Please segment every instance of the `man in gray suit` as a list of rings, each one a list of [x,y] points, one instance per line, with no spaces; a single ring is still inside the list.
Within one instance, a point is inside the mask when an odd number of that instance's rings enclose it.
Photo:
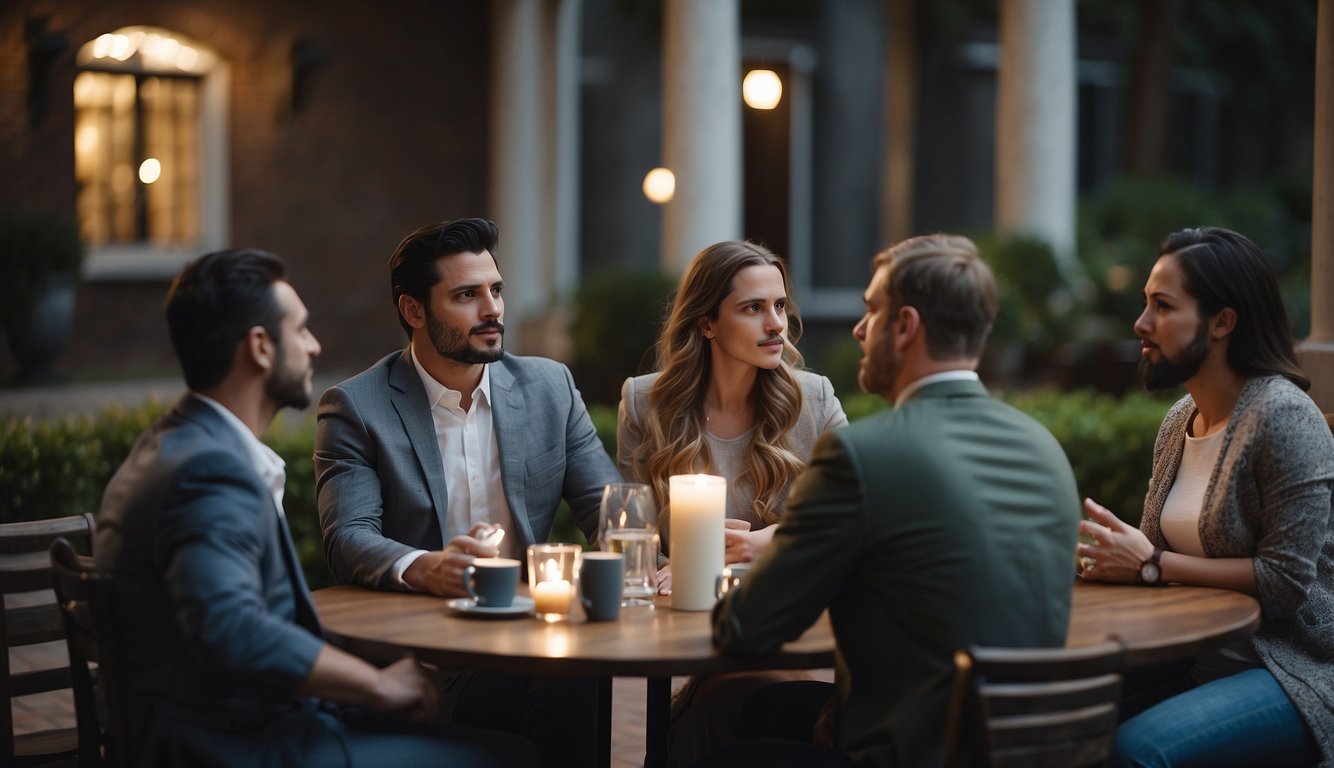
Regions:
[[[503,282],[494,257],[499,233],[491,221],[474,218],[428,224],[404,238],[390,259],[393,300],[410,344],[362,373],[326,391],[319,403],[315,458],[318,502],[329,563],[337,581],[380,589],[425,591],[446,596],[463,596],[462,573],[475,557],[500,555],[522,559],[528,544],[547,542],[556,510],[564,498],[583,533],[593,535],[603,486],[621,479],[598,437],[568,369],[550,359],[511,356],[503,351]],[[585,765],[594,758],[569,748],[594,744],[595,690],[591,681],[577,680],[541,684],[513,674],[462,674],[451,683],[445,705],[453,722],[516,730],[532,738],[550,759]],[[506,533],[498,546],[487,538],[498,529]]]
[[[746,581],[714,609],[714,642],[726,654],[762,654],[797,636],[828,608],[838,647],[836,746],[856,764],[870,766],[930,766],[943,762],[943,728],[955,650],[974,644],[1027,647],[1064,645],[1067,630],[1080,504],[1070,466],[1059,444],[1043,427],[1016,410],[989,397],[974,371],[996,310],[996,289],[991,273],[967,238],[937,235],[907,240],[875,258],[875,274],[865,294],[866,313],[853,331],[863,350],[859,379],[862,388],[894,403],[895,408],[823,436],[808,467],[796,480],[771,547],[755,563]]]
[[[189,389],[173,409],[142,435],[106,489],[98,521],[95,552],[98,568],[112,574],[112,609],[126,694],[130,763],[136,765],[425,765],[451,759],[495,765],[536,758],[521,740],[505,745],[491,733],[423,731],[330,706],[339,704],[430,720],[440,702],[433,670],[408,656],[381,670],[324,642],[280,504],[286,479],[282,460],[258,440],[280,408],[309,405],[313,361],[321,347],[307,326],[307,312],[276,257],[258,250],[211,253],[186,266],[171,287],[167,304],[167,325]]]
[[[564,497],[584,534],[594,533],[603,485],[621,480],[597,435],[567,367],[545,358],[508,356],[503,349],[503,282],[494,258],[499,233],[493,223],[482,219],[462,219],[425,226],[403,239],[390,260],[393,296],[400,322],[410,339],[407,349],[390,354],[364,372],[328,390],[320,399],[315,458],[318,500],[328,561],[337,581],[374,588],[427,591],[446,596],[463,596],[462,573],[475,556],[523,557],[526,545],[547,541],[556,510]],[[484,539],[498,527],[506,532],[498,548]]]

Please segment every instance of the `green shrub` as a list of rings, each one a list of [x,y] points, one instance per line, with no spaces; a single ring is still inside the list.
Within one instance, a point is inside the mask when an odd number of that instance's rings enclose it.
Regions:
[[[95,417],[35,421],[29,418],[8,418],[0,424],[0,508],[5,522],[78,514],[99,509],[103,488],[130,450],[135,440],[167,407],[152,400],[136,408],[111,407]],[[1097,499],[1129,522],[1137,523],[1149,472],[1153,438],[1168,403],[1138,395],[1122,399],[1085,392],[1039,392],[1014,395],[1006,399],[1044,424],[1061,443],[1070,458],[1081,493]],[[284,414],[269,430],[264,440],[286,461],[285,512],[308,580],[315,589],[332,583],[321,540],[313,473],[314,413]],[[589,409],[594,426],[613,460],[616,452],[616,406],[592,404]],[[856,393],[841,400],[851,421],[863,418],[889,407],[880,397]],[[584,543],[583,537],[563,505],[553,526],[552,540]]]
[[[619,397],[620,386],[626,376],[649,371],[653,363],[652,348],[656,342],[670,298],[676,287],[675,279],[656,272],[609,272],[590,277],[581,284],[574,298],[574,321],[571,328],[574,357],[572,367],[585,400],[591,403],[614,404]]]

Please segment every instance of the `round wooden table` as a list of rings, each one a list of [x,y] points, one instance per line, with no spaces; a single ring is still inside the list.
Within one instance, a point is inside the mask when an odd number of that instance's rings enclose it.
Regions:
[[[835,643],[827,613],[797,639],[770,656],[747,658],[721,656],[712,648],[710,613],[672,611],[669,598],[659,598],[655,608],[625,608],[617,622],[588,623],[577,606],[569,622],[547,624],[531,618],[489,619],[462,616],[448,609],[443,599],[428,595],[371,591],[353,587],[335,587],[314,592],[314,602],[323,627],[344,649],[384,664],[408,652],[443,667],[497,670],[531,675],[595,677],[604,681],[599,703],[601,764],[609,763],[610,679],[616,676],[649,678],[645,762],[656,766],[664,755],[671,677],[757,669],[804,669],[832,667]],[[1255,599],[1237,592],[1199,587],[1115,585],[1075,580],[1068,647],[1093,645],[1115,635],[1126,645],[1128,665],[1137,666],[1183,657],[1250,635],[1260,626],[1260,609]]]
[[[1258,602],[1250,596],[1230,590],[1174,585],[1154,587],[1086,582],[1076,578],[1067,647],[1094,645],[1112,636],[1119,637],[1126,648],[1127,666],[1142,666],[1192,655],[1252,635],[1260,626],[1260,610]]]

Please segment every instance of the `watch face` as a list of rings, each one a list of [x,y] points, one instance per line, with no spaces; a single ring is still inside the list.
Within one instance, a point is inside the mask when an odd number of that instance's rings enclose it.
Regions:
[[[1160,569],[1158,565],[1152,562],[1146,562],[1141,565],[1140,572],[1140,577],[1143,582],[1149,584],[1155,584],[1159,581],[1160,573]]]

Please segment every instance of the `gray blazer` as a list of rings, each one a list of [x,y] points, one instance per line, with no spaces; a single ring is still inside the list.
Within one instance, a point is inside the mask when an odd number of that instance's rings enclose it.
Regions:
[[[295,552],[270,492],[253,469],[240,436],[213,407],[188,394],[141,436],[107,487],[100,510],[95,550],[97,567],[113,575],[113,610],[127,703],[132,765],[301,763],[298,757],[319,743],[337,751],[313,708],[298,706],[295,693],[324,645]]]
[[[1334,525],[1331,516],[1331,490],[1334,486],[1334,439],[1319,409],[1307,395],[1282,376],[1254,377],[1245,384],[1231,415],[1201,512],[1199,531],[1205,552],[1211,557],[1252,557],[1263,622],[1253,641],[1257,653],[1309,725],[1324,754],[1322,765],[1334,767],[1334,675],[1329,668],[1334,656]],[[1158,434],[1141,528],[1154,545],[1168,547],[1160,528],[1161,513],[1180,466],[1187,427],[1197,408],[1188,395],[1169,411]]]
[[[436,433],[422,382],[406,349],[389,355],[366,371],[326,391],[320,399],[314,459],[318,506],[327,558],[336,581],[383,589],[402,589],[392,577],[392,563],[414,549],[436,550],[444,547],[448,495]],[[598,436],[568,369],[554,360],[506,355],[490,366],[491,402],[505,495],[523,545],[546,542],[561,499],[567,500],[579,529],[591,536],[595,530],[603,485],[622,481]]]

